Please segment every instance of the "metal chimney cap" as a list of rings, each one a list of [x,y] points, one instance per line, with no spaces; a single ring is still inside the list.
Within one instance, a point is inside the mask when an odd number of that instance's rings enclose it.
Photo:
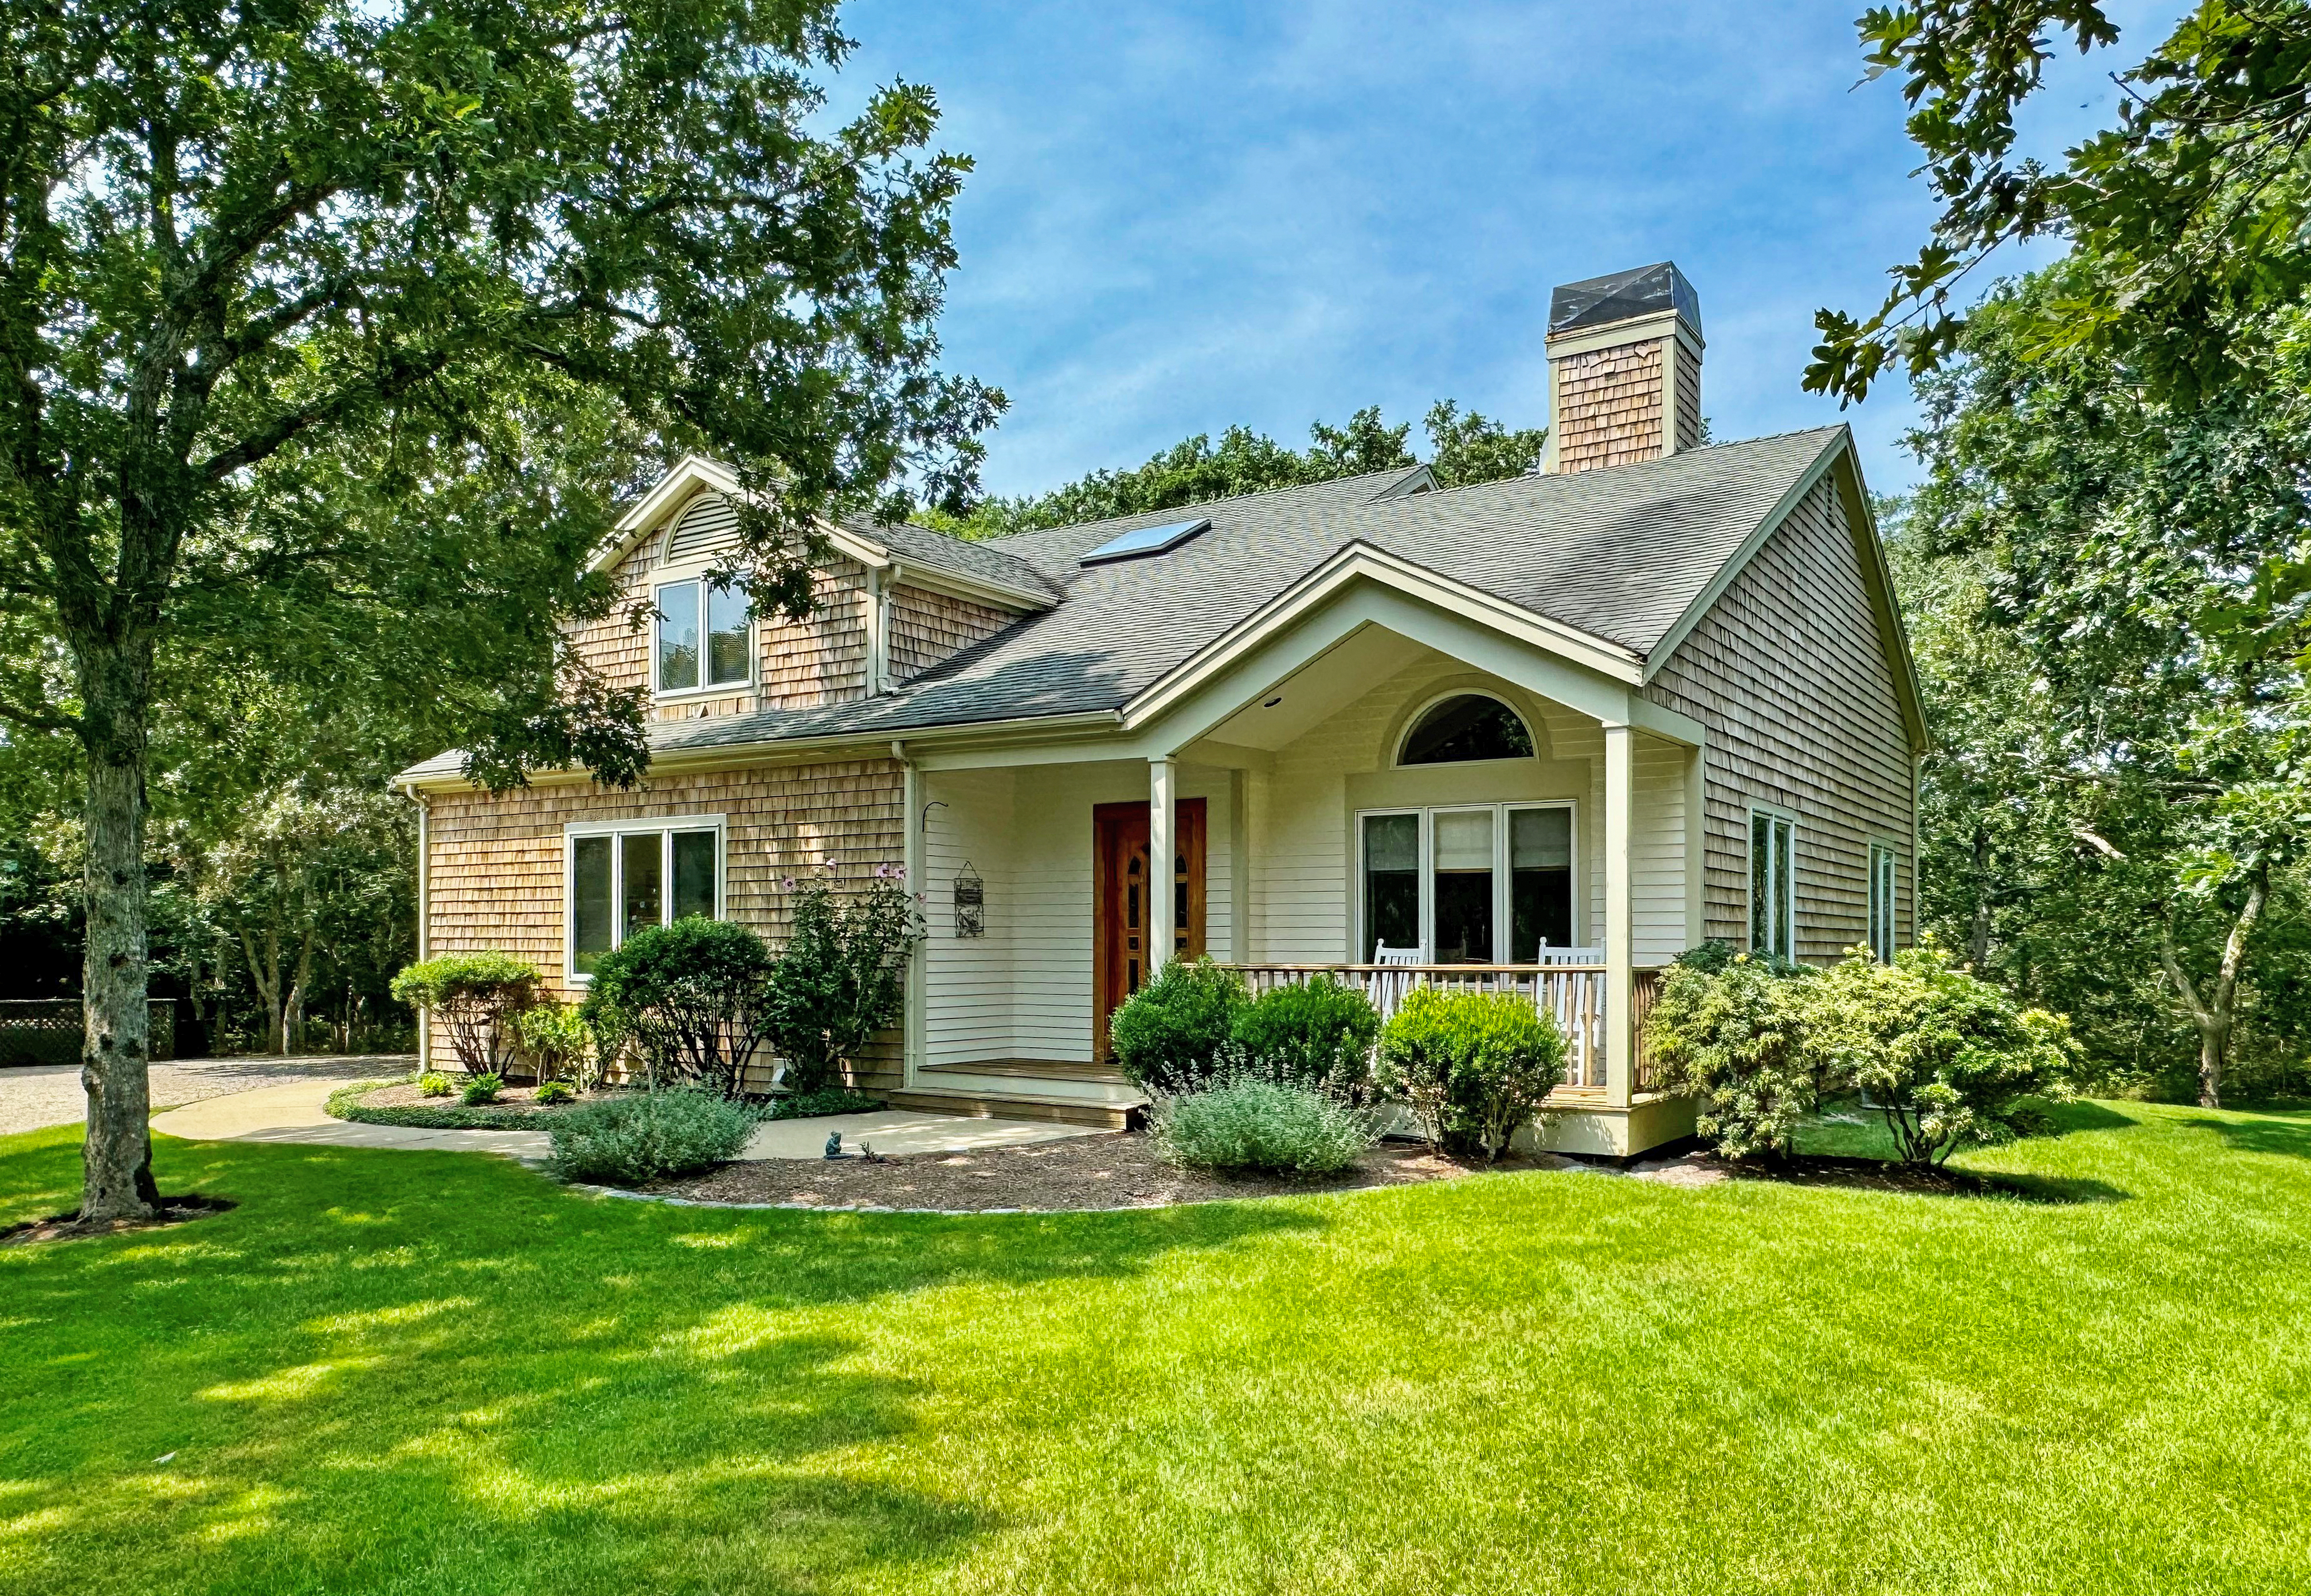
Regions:
[[[1698,337],[1701,323],[1697,292],[1672,262],[1663,262],[1557,287],[1553,292],[1547,331],[1552,336],[1674,310]]]

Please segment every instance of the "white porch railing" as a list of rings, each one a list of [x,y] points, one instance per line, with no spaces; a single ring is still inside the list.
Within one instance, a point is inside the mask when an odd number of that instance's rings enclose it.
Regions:
[[[1607,1085],[1605,1035],[1607,970],[1604,964],[1261,964],[1232,965],[1245,980],[1253,996],[1321,974],[1362,990],[1385,1021],[1411,990],[1429,985],[1449,991],[1509,992],[1526,997],[1554,1018],[1569,1042],[1565,1086],[1601,1088]]]

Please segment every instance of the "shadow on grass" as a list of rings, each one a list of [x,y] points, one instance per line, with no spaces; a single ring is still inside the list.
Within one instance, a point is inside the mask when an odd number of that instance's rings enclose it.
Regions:
[[[938,1366],[889,1362],[885,1343],[863,1327],[904,1320],[937,1345],[950,1325],[1018,1356],[1036,1354],[1022,1288],[1132,1276],[1177,1249],[1221,1249],[1323,1222],[1287,1204],[969,1218],[716,1211],[583,1198],[512,1164],[460,1155],[184,1143],[156,1142],[163,1186],[239,1199],[239,1208],[188,1226],[0,1253],[0,1361],[18,1376],[0,1391],[0,1521],[13,1521],[4,1551],[22,1588],[347,1590],[388,1585],[621,1592],[647,1588],[798,1590],[877,1578],[926,1583],[999,1521],[933,1478],[895,1483],[850,1460],[913,1430],[938,1391]],[[0,1199],[54,1188],[77,1142],[47,1139],[0,1154]]]
[[[2300,1158],[2311,1158],[2311,1113],[2301,1111],[2236,1111],[2221,1118],[2209,1116],[2192,1118],[2181,1122],[2191,1128],[2217,1131],[2229,1150],[2284,1155]]]

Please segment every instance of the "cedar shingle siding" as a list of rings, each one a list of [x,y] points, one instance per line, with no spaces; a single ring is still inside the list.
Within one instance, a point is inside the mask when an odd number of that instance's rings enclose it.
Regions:
[[[1809,492],[1678,648],[1647,690],[1648,697],[1706,724],[1705,935],[1748,946],[1749,809],[1755,803],[1796,815],[1797,952],[1808,960],[1831,960],[1867,938],[1868,848],[1874,841],[1897,853],[1897,938],[1906,946],[1912,933],[1912,756],[1893,666],[1864,578],[1852,523],[1832,473]]]
[[[777,946],[786,938],[789,914],[781,881],[804,876],[831,856],[839,881],[866,880],[877,864],[897,864],[903,856],[903,773],[895,762],[880,758],[651,778],[634,793],[571,782],[543,784],[501,795],[472,789],[440,792],[428,800],[432,871],[428,884],[429,950],[434,954],[494,948],[536,963],[559,994],[573,999],[582,992],[566,981],[562,828],[567,823],[720,815],[727,821],[726,917],[751,926]],[[868,1085],[898,1085],[899,1051],[895,1034],[876,1046],[861,1077]],[[446,1035],[436,1029],[434,1059],[444,1064],[452,1057]],[[767,1087],[767,1071],[754,1084]]]
[[[893,599],[889,659],[892,682],[901,685],[936,667],[965,648],[996,634],[1019,618],[1016,614],[977,602],[903,584],[895,589]]]
[[[1562,357],[1557,399],[1563,414],[1551,420],[1560,430],[1557,441],[1557,470],[1567,474],[1652,460],[1661,458],[1662,384],[1661,342],[1648,340]]]

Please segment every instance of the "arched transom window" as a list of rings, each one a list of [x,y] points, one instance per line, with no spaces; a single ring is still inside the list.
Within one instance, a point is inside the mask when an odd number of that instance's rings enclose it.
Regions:
[[[1529,728],[1521,718],[1502,701],[1483,693],[1464,693],[1443,699],[1425,712],[1404,739],[1399,763],[1406,766],[1533,757],[1536,749]]]

